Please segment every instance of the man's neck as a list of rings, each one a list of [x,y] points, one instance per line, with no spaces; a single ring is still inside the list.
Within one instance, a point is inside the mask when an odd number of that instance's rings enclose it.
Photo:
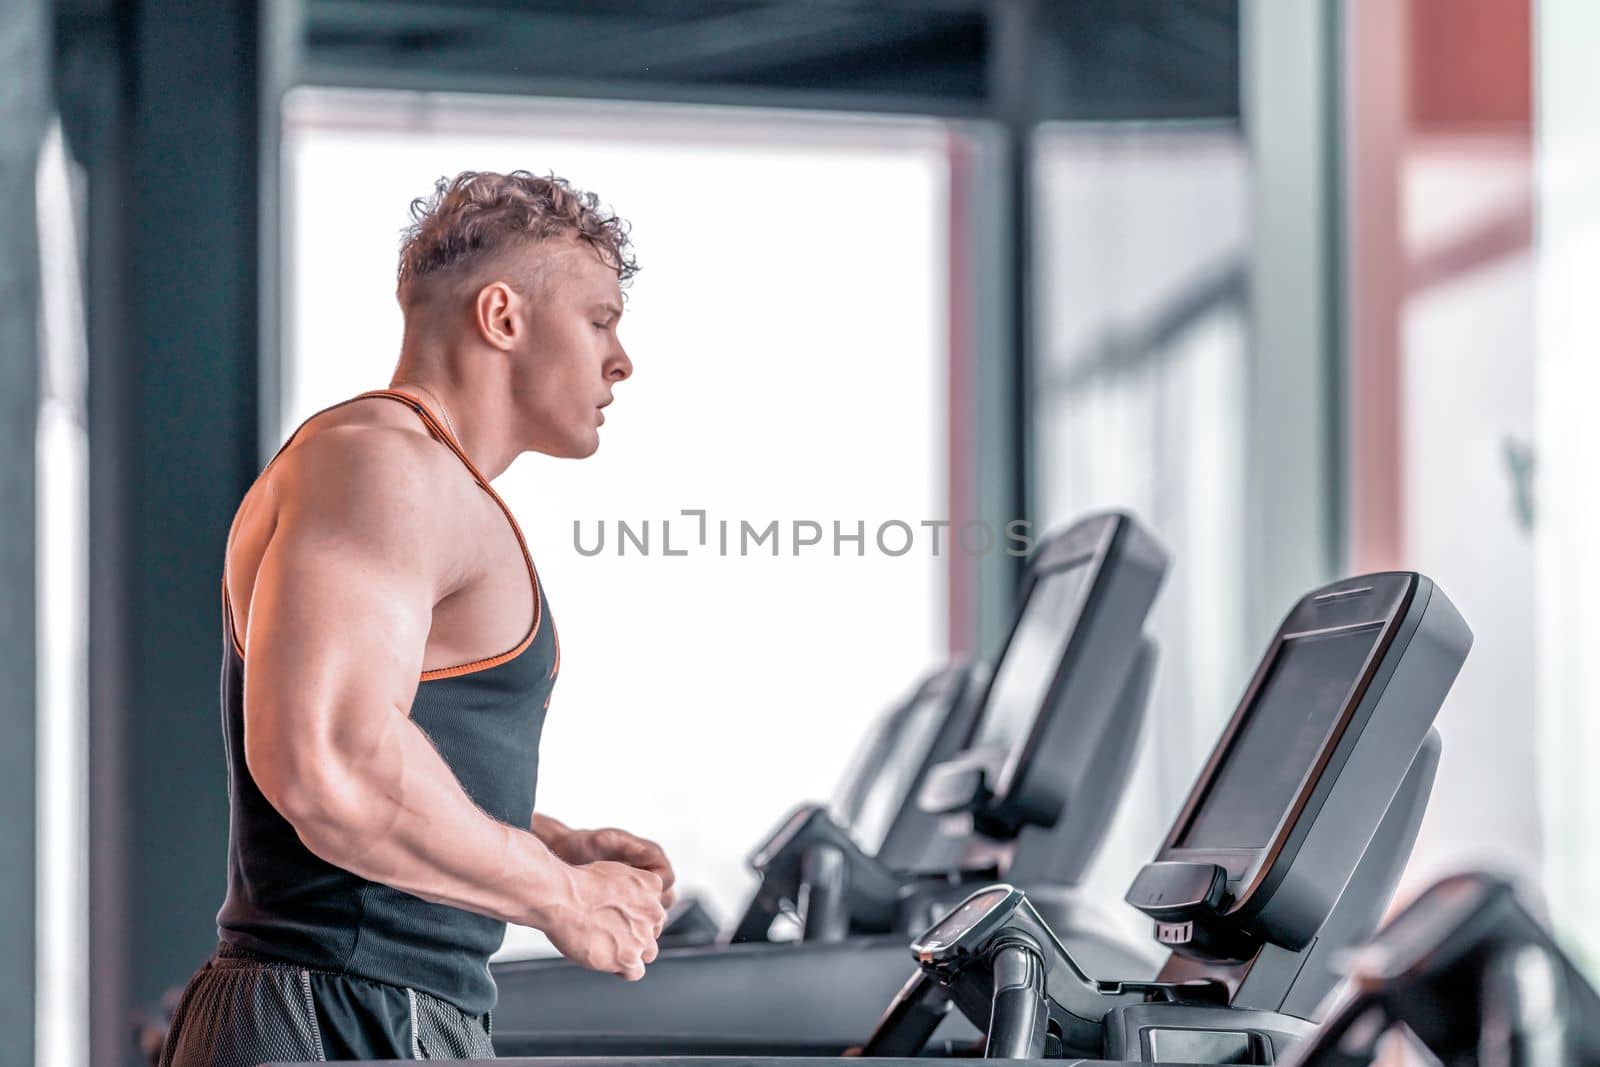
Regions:
[[[508,431],[503,407],[506,391],[488,382],[461,381],[443,373],[430,373],[403,358],[389,388],[413,395],[438,418],[479,472],[488,480],[494,480],[509,467],[520,451]]]

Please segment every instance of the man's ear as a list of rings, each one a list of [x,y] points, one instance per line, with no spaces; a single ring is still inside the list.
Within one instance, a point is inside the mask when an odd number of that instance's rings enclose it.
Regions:
[[[486,285],[479,290],[474,306],[475,324],[480,335],[487,343],[501,350],[509,350],[515,347],[521,332],[522,297],[505,281],[496,281]]]

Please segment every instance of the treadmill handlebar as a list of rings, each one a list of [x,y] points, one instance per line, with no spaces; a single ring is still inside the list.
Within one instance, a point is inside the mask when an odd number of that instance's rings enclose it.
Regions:
[[[946,815],[980,812],[993,796],[992,784],[997,772],[996,762],[990,749],[978,749],[969,751],[931,769],[917,797],[918,806],[925,814]]]
[[[789,914],[801,923],[803,941],[839,941],[853,932],[887,932],[901,926],[909,906],[952,888],[994,881],[1000,873],[993,863],[947,869],[918,871],[893,868],[863,851],[822,805],[808,804],[793,810],[748,861],[749,868],[761,878],[760,886],[728,941],[736,943],[765,940],[769,926],[781,914]]]
[[[1024,935],[1002,939],[991,951],[990,968],[993,975],[991,1007],[984,1052],[985,1058],[1006,1059],[1037,1059],[1043,1057],[1049,1012],[1046,990],[1046,970],[1040,946]]]
[[[761,878],[760,886],[730,938],[733,943],[764,940],[773,921],[781,914],[790,913],[800,919],[806,940],[836,940],[848,935],[852,920],[871,928],[890,926],[904,878],[861,850],[850,835],[821,805],[807,804],[793,810],[748,861],[750,869]]]
[[[1219,1005],[1227,1003],[1227,987],[1209,980],[1159,981],[1101,981],[1089,977],[1022,893],[1010,885],[996,884],[972,894],[914,942],[911,949],[923,976],[940,986],[969,1021],[989,1035],[990,1058],[1040,1058],[1042,1045],[1026,1057],[1016,1050],[1033,1050],[1036,1021],[1040,1043],[1047,1021],[1058,1036],[1064,1052],[1091,1056],[1099,1053],[1104,1016],[1117,1006],[1154,1001]],[[866,1048],[906,1048],[904,1010],[897,999]],[[928,996],[928,986],[913,979],[901,996]],[[1035,1021],[1031,991],[1033,975],[1039,979],[1037,998],[1043,1014]]]

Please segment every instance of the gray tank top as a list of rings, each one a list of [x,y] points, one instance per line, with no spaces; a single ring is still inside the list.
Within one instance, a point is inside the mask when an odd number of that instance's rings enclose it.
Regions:
[[[497,995],[487,961],[503,940],[505,923],[461,909],[429,902],[329,864],[308,851],[291,825],[268,803],[252,779],[244,759],[244,656],[224,587],[224,639],[221,702],[230,802],[230,835],[227,896],[217,918],[221,941],[241,949],[315,970],[351,975],[427,992],[474,1016],[492,1010]],[[474,803],[493,818],[526,830],[532,821],[541,731],[559,666],[559,644],[542,588],[516,519],[439,420],[416,399],[400,392],[374,391],[345,402],[379,396],[406,404],[418,414],[432,435],[457,456],[505,514],[521,544],[535,596],[535,619],[520,645],[486,660],[423,672],[409,717],[425,732]]]

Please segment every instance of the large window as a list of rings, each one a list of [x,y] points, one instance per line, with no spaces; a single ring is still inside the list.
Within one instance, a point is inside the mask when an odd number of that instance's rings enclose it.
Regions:
[[[389,381],[402,326],[392,291],[397,245],[411,199],[465,169],[552,171],[598,193],[631,223],[642,270],[631,289],[621,334],[637,370],[618,390],[598,455],[579,464],[525,456],[497,484],[524,526],[562,635],[562,669],[542,747],[539,808],[576,825],[622,825],[662,840],[688,889],[702,889],[726,918],[751,886],[742,861],[789,805],[828,796],[866,724],[944,652],[944,564],[923,541],[902,556],[882,552],[874,537],[882,523],[945,517],[947,134],[939,124],[648,107],[573,107],[520,101],[298,92],[287,102],[285,138],[289,236],[282,433],[322,406]],[[759,530],[778,521],[780,549],[740,554],[736,541],[744,521]],[[794,522],[819,524],[823,543],[795,552]],[[619,522],[636,536],[649,524],[649,554],[622,540]],[[864,523],[865,542],[834,541],[834,522],[848,538]],[[721,520],[734,534],[726,556],[719,547]]]
[[[1593,4],[1514,0],[1362,0],[1351,4],[1346,35],[1347,193],[1350,274],[1349,443],[1350,567],[1414,567],[1437,579],[1475,630],[1474,648],[1437,723],[1445,743],[1435,790],[1402,895],[1447,870],[1482,864],[1509,870],[1543,893],[1559,932],[1591,961],[1600,960],[1600,928],[1592,907],[1600,882],[1595,853],[1600,814],[1593,772],[1599,687],[1592,666],[1600,625],[1591,607],[1597,595],[1595,465],[1600,453],[1591,398],[1599,385],[1594,281],[1600,249],[1595,208],[1599,122],[1592,54],[1600,26]]]
[[[1531,717],[1509,709],[1533,709],[1537,602],[1531,462],[1535,432],[1527,4],[1407,2],[1353,4],[1346,33],[1346,185],[1349,275],[1348,428],[1349,568],[1358,571],[1399,567],[1421,570],[1440,583],[1474,629],[1474,647],[1437,722],[1444,746],[1434,792],[1408,875],[1408,890],[1465,863],[1493,863],[1536,878],[1542,852],[1537,790],[1485,789],[1485,775],[1501,782],[1536,782],[1540,775]]]

